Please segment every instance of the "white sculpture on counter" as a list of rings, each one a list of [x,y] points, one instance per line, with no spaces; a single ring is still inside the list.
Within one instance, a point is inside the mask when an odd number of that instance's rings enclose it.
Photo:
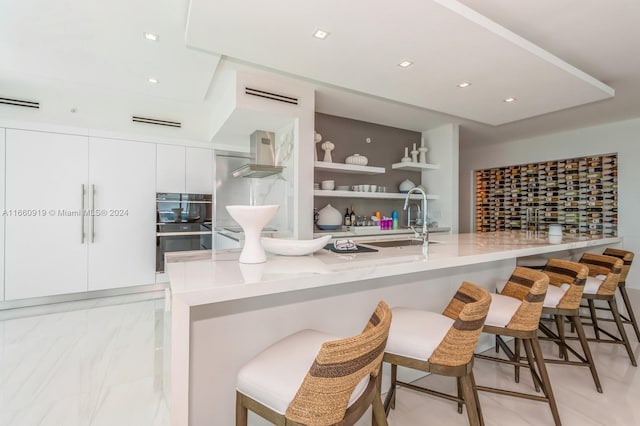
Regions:
[[[261,263],[266,261],[266,255],[260,240],[263,227],[274,217],[279,208],[279,205],[247,206],[245,205],[229,205],[225,207],[231,216],[243,229],[245,240],[243,248],[239,258],[239,262],[249,264]]]
[[[321,148],[325,151],[324,158],[323,162],[330,162],[331,164],[332,160],[331,151],[334,150],[335,146],[332,142],[328,141],[325,141],[321,146]]]

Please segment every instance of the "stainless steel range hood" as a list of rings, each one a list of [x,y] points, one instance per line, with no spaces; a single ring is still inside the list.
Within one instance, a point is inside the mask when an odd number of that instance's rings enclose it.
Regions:
[[[275,166],[252,164],[247,164],[237,169],[232,172],[233,177],[240,177],[261,178],[277,174],[282,172],[283,168],[282,166]]]
[[[232,173],[232,177],[239,177],[262,178],[283,172],[283,166],[275,166],[275,133],[271,132],[258,130],[251,134],[250,139],[250,150],[251,156],[255,163],[248,164],[236,169]]]

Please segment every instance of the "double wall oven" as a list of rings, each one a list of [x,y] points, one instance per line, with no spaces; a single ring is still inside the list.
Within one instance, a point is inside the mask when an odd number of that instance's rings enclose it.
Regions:
[[[164,262],[165,253],[179,251],[203,250],[212,248],[212,194],[161,193],[157,193],[156,204],[156,223],[157,227],[156,236],[156,272],[164,272]]]

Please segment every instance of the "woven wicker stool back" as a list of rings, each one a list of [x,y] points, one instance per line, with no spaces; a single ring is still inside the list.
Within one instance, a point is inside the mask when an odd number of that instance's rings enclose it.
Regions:
[[[622,272],[623,262],[621,259],[610,256],[588,253],[584,253],[579,261],[579,262],[588,266],[589,270],[589,276],[594,277],[601,275],[605,275],[605,278],[600,286],[597,295],[614,295]]]
[[[503,289],[501,295],[513,297],[522,301],[520,306],[507,325],[507,328],[514,330],[527,331],[537,330],[543,304],[546,294],[549,278],[542,272],[523,267],[516,267],[514,271]]]
[[[629,251],[618,249],[611,248],[607,248],[603,253],[603,255],[619,258],[623,261],[623,265],[622,270],[620,276],[619,282],[626,283],[626,279],[630,270],[631,265],[634,257],[634,253]]]
[[[471,361],[488,312],[491,300],[489,293],[480,287],[464,281],[442,314],[455,320],[445,337],[435,350],[429,359],[429,363],[451,367],[465,365]]]
[[[568,283],[571,286],[567,290],[557,306],[560,309],[578,309],[581,301],[585,283],[589,271],[588,267],[584,264],[558,259],[549,259],[547,263],[542,270],[549,278],[549,284],[558,287]]]
[[[328,425],[338,423],[344,418],[350,397],[357,384],[368,374],[375,381],[379,373],[391,322],[391,311],[385,302],[380,301],[361,334],[348,338],[324,343],[296,395],[287,410],[285,416],[288,420],[307,425]]]

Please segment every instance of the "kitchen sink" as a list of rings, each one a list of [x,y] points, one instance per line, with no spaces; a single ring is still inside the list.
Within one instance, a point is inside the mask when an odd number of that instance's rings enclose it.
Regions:
[[[398,247],[403,246],[422,245],[422,240],[418,239],[410,238],[412,239],[391,240],[372,242],[364,242],[363,244],[379,247]],[[429,245],[438,243],[435,241],[429,241]]]

